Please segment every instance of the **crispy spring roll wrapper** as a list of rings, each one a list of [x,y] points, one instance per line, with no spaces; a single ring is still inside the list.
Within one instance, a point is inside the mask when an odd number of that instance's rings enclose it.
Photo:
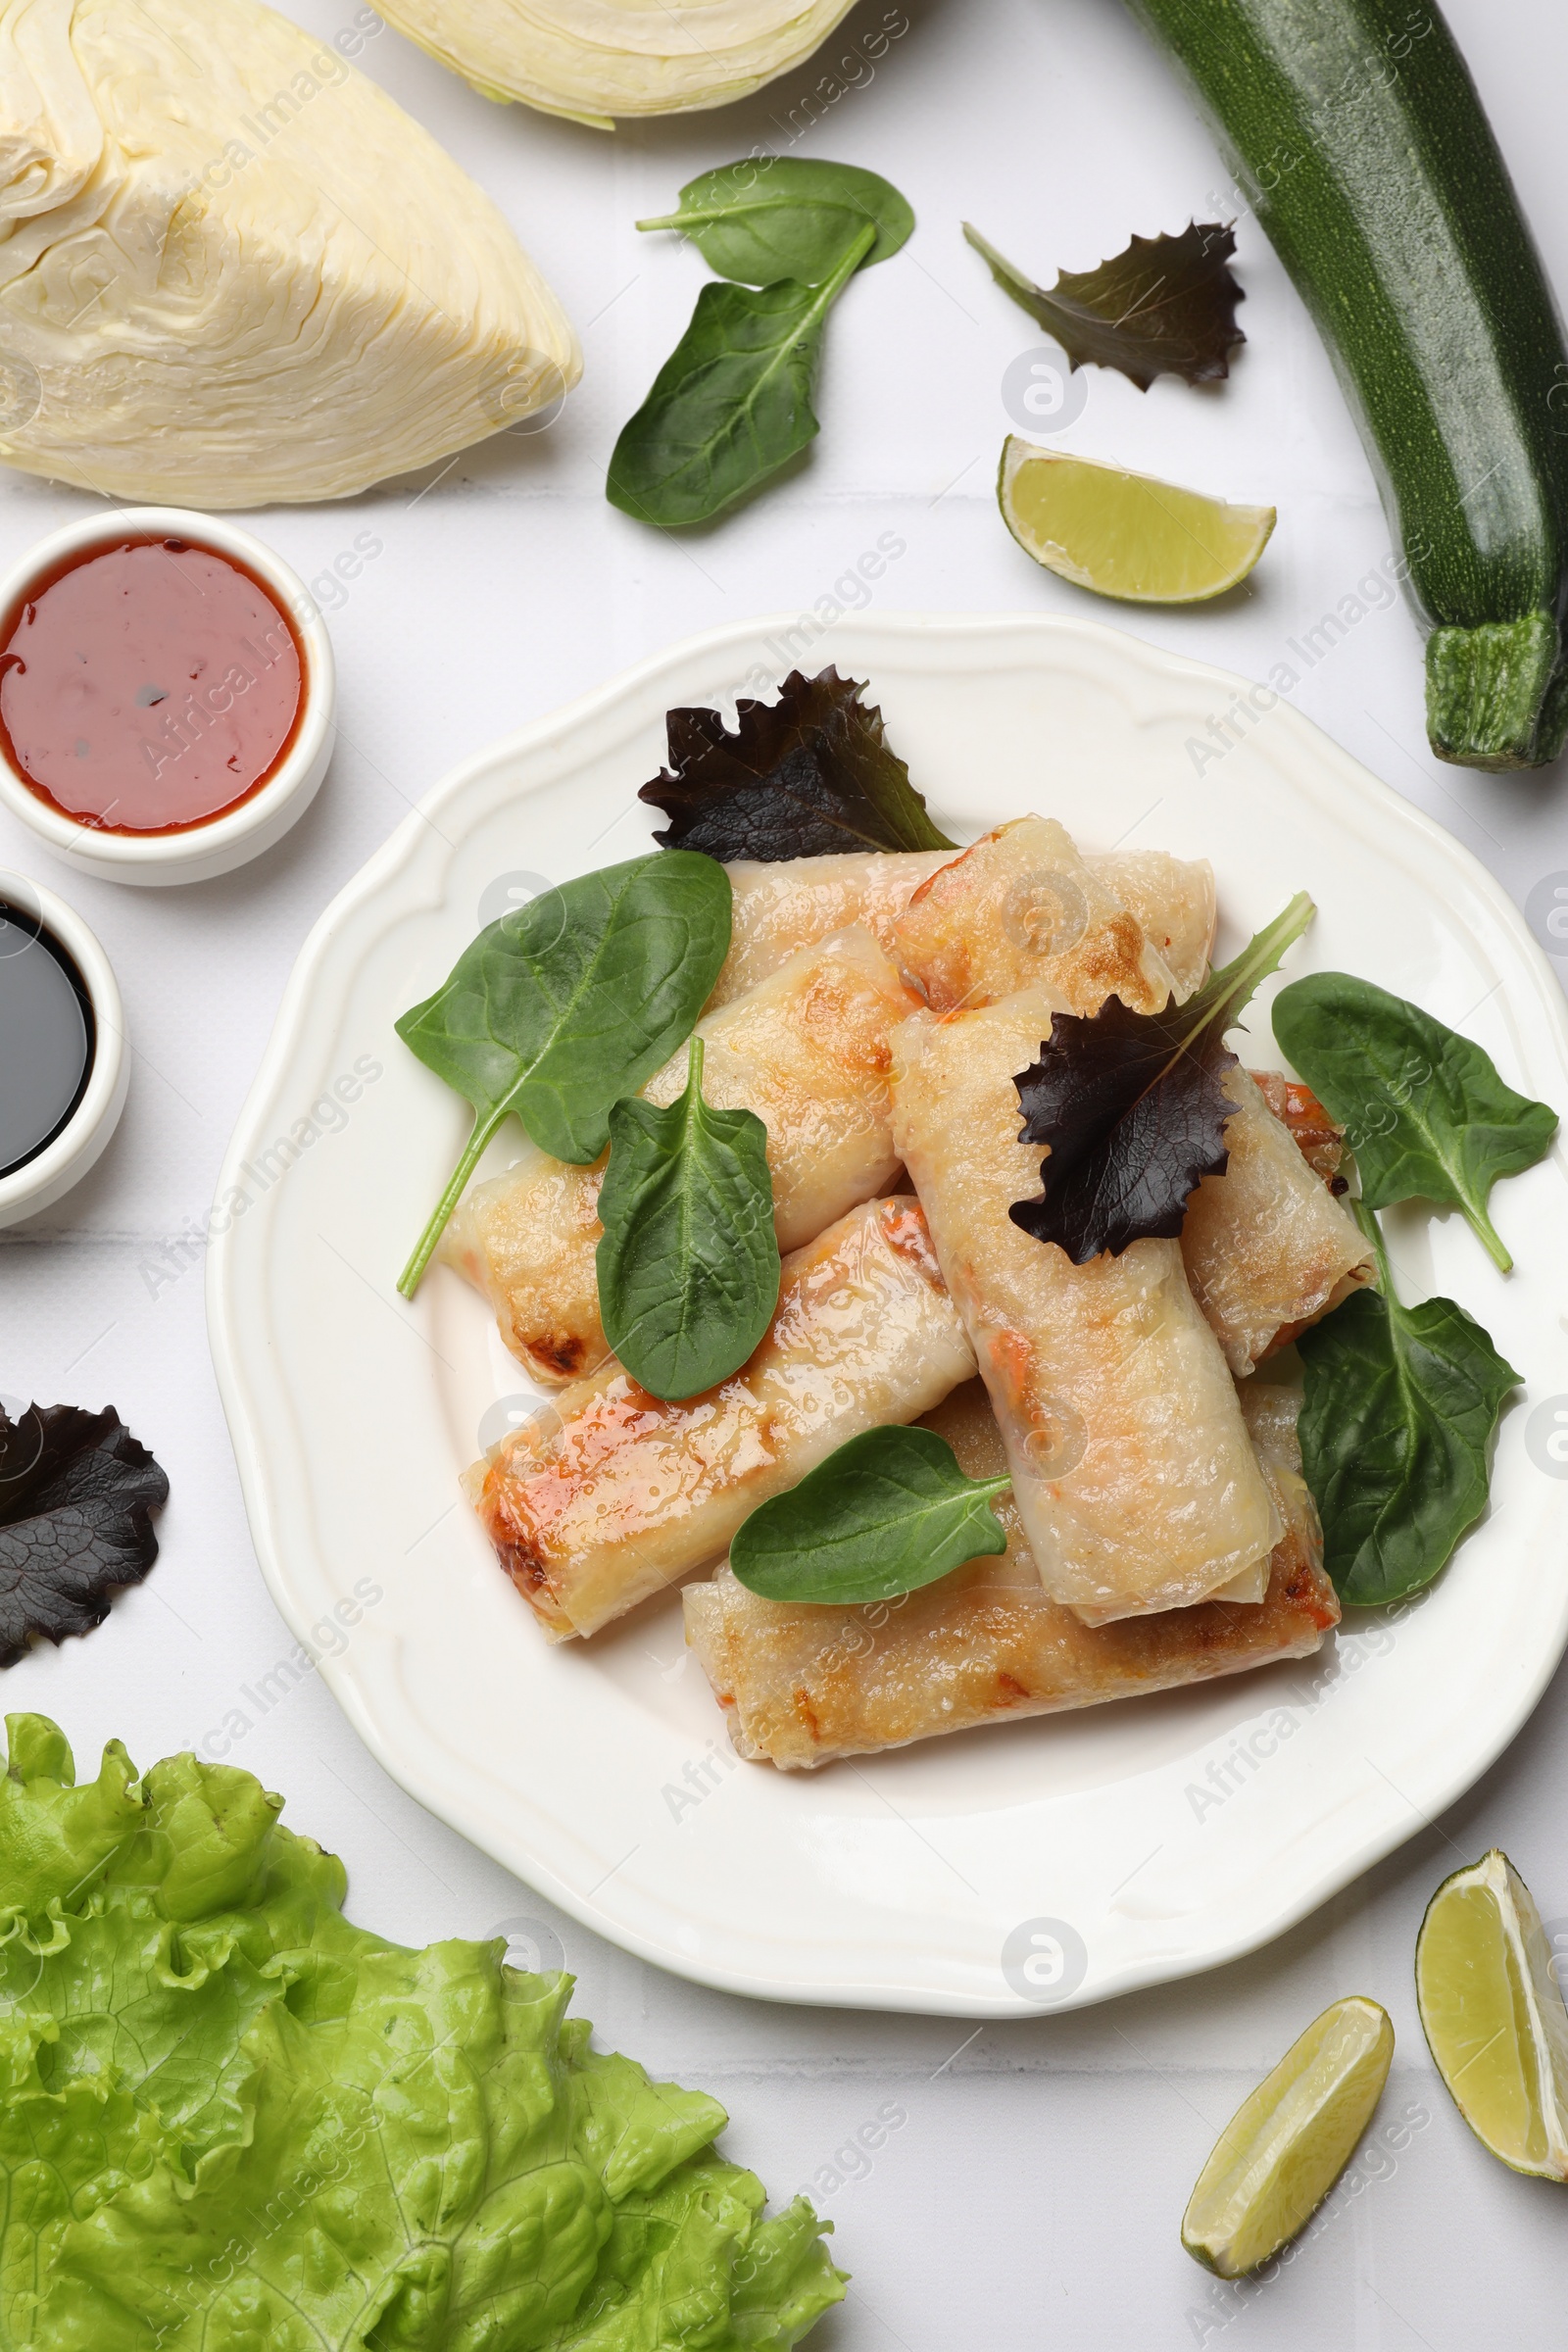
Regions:
[[[1209,968],[1217,919],[1216,885],[1209,861],[1186,861],[1162,851],[1087,854],[1085,863],[1132,913],[1172,975],[1178,1002],[1185,1002],[1201,984]]]
[[[1031,991],[942,1022],[923,1011],[894,1033],[894,1139],[925,1209],[939,1261],[968,1332],[999,1421],[1024,1525],[1047,1592],[1094,1620],[1192,1605],[1258,1567],[1281,1536],[1278,1515],[1249,1439],[1222,1352],[1189,1290],[1178,1242],[1148,1239],[1080,1266],[1010,1222],[1009,1204],[1039,1195],[1043,1148],[1022,1142],[1015,1077],[1037,1058],[1054,1009],[1045,992]]]
[[[732,1741],[742,1757],[799,1770],[988,1723],[1087,1706],[1211,1679],[1313,1652],[1341,1615],[1333,1587],[1323,1572],[1317,1517],[1299,1472],[1294,1392],[1258,1386],[1242,1394],[1242,1408],[1284,1523],[1261,1606],[1240,1607],[1217,1600],[1091,1629],[1044,1592],[1013,1497],[995,1503],[1009,1540],[1005,1556],[977,1558],[937,1583],[899,1600],[853,1608],[772,1603],[747,1591],[725,1565],[710,1582],[688,1587],[684,1596],[687,1636],[726,1714]],[[977,1380],[957,1391],[923,1422],[950,1442],[967,1475],[991,1478],[1006,1469],[1002,1441],[983,1387]]]
[[[917,887],[958,852],[957,851],[846,854],[768,862],[742,859],[725,865],[732,884],[732,932],[729,952],[710,1001],[710,1007],[725,1004],[770,975],[791,956],[855,923],[866,926],[886,952],[891,952],[894,926]]]
[[[896,1173],[889,1084],[891,1031],[917,1004],[868,931],[858,925],[793,956],[767,980],[697,1025],[706,1042],[704,1094],[713,1106],[751,1108],[767,1126],[775,1229],[782,1251],[799,1248],[858,1204],[886,1191]],[[602,1232],[597,1206],[606,1161],[572,1167],[531,1147],[506,1175],[471,1188],[448,1228],[440,1250],[490,1300],[503,1341],[536,1380],[555,1386],[595,1372],[610,1353],[600,1318],[595,1252]],[[661,1106],[676,1101],[687,1083],[688,1047],[684,1044],[642,1092]]]
[[[1223,1082],[1236,1110],[1224,1129],[1230,1157],[1224,1174],[1202,1178],[1188,1206],[1180,1244],[1191,1287],[1236,1376],[1245,1377],[1274,1348],[1319,1318],[1374,1274],[1375,1254],[1357,1223],[1309,1162],[1286,1119],[1271,1110],[1253,1076],[1238,1067]]]
[[[466,1473],[463,1483],[505,1568],[553,1640],[586,1635],[723,1553],[744,1520],[760,1502],[794,1485],[840,1445],[872,1426],[914,1420],[974,1373],[974,1356],[941,1276],[920,1205],[906,1194],[863,1204],[785,1261],[779,1304],[768,1334],[741,1371],[712,1391],[675,1403],[653,1398],[614,1362],[560,1396],[558,1425],[521,1431]]]
[[[728,866],[733,892],[732,946],[710,1004],[722,1004],[767,976],[792,955],[853,922],[866,925],[889,954],[895,951],[895,927],[916,890],[963,853],[945,851],[930,853],[858,854],[775,862],[738,861]],[[1207,968],[1214,933],[1215,896],[1212,869],[1205,863],[1186,862],[1159,851],[1087,855],[1081,862],[1100,885],[1131,913],[1170,973],[1182,1002],[1200,984]]]
[[[1122,899],[1081,856],[1066,830],[1054,820],[1029,816],[998,828],[921,883],[894,927],[894,957],[940,1015],[996,1002],[1033,985],[1050,988],[1065,1010],[1092,1015],[1113,994],[1134,1011],[1155,1011],[1181,993],[1174,973]],[[1193,891],[1206,906],[1212,904],[1212,875],[1195,867]],[[1164,929],[1179,927],[1174,910]]]

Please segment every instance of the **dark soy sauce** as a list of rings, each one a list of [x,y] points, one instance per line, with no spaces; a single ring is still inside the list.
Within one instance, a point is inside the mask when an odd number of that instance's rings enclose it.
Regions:
[[[65,1128],[86,1090],[93,1061],[95,1031],[88,991],[72,956],[35,916],[0,899],[0,1178],[36,1159]]]

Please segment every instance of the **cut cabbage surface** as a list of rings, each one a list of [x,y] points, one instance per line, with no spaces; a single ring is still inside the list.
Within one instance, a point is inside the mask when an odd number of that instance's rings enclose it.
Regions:
[[[578,344],[564,314],[496,208],[417,124],[336,51],[252,0],[0,1],[0,457],[19,466],[117,498],[171,500],[212,509],[340,496],[451,454],[558,400],[581,373]]]
[[[617,118],[710,109],[737,100],[808,59],[848,13],[854,0],[701,0],[689,5],[664,5],[662,0],[396,0],[380,10],[385,20],[493,99],[512,99],[612,130]]]

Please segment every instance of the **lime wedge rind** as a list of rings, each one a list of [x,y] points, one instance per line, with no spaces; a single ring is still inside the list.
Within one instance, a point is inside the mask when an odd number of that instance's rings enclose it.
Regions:
[[[1011,535],[1033,560],[1080,587],[1122,601],[1179,604],[1207,601],[1238,585],[1253,568],[1275,525],[1275,509],[1233,505],[1116,466],[1039,446],[1013,434],[1004,445],[998,478],[998,502]]]
[[[1568,2012],[1552,1973],[1550,1949],[1536,1905],[1521,1878],[1501,1850],[1492,1849],[1479,1862],[1449,1876],[1436,1891],[1424,1917],[1416,1947],[1416,2001],[1435,2065],[1467,2125],[1490,2152],[1518,2172],[1557,2181],[1568,2181]]]
[[[1182,2240],[1187,2253],[1222,2278],[1240,2278],[1257,2270],[1304,2227],[1345,2170],[1372,2118],[1387,2079],[1395,2042],[1392,2023],[1378,2003],[1353,1995],[1331,2005],[1312,2023],[1230,2120],[1199,2177],[1183,2220]]]

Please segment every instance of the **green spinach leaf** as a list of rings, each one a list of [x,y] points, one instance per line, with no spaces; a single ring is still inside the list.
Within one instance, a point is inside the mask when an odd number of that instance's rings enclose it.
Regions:
[[[689,1397],[715,1386],[749,1359],[768,1328],[779,1297],[780,1271],[764,1123],[750,1110],[714,1108],[702,1100],[704,1040],[692,1036],[686,1092],[664,1109],[632,1098],[616,1102],[610,1115],[611,1153],[598,1203],[604,1230],[595,1260],[605,1336],[625,1368],[651,1394],[665,1400]]]
[[[1174,372],[1193,385],[1226,377],[1229,351],[1247,339],[1236,322],[1236,307],[1245,294],[1226,263],[1235,250],[1233,231],[1216,223],[1194,223],[1176,236],[1133,237],[1123,252],[1087,272],[1061,272],[1049,290],[1032,282],[967,222],[963,236],[987,263],[998,285],[1063,347],[1073,368],[1088,364],[1114,368],[1145,391],[1159,372]]]
[[[1424,1587],[1438,1574],[1485,1506],[1490,1487],[1489,1450],[1502,1403],[1521,1377],[1499,1356],[1486,1331],[1455,1302],[1440,1297],[1406,1309],[1396,1296],[1377,1221],[1359,1201],[1356,1214],[1378,1250],[1381,1291],[1357,1291],[1332,1315],[1301,1334],[1298,1344],[1305,1370],[1304,1401],[1298,1425],[1304,1475],[1323,1523],[1326,1567],[1344,1602],[1368,1605],[1395,1600]]]
[[[397,1020],[396,1031],[415,1054],[476,1108],[468,1143],[397,1286],[412,1298],[443,1229],[487,1143],[513,1110],[541,1149],[578,1165],[591,1163],[606,1147],[612,1104],[640,1087],[689,1034],[728,952],[731,926],[731,885],[720,864],[693,852],[661,852],[568,881],[488,926],[462,956],[441,990]]]
[[[880,709],[862,702],[865,686],[828,666],[808,680],[799,669],[785,676],[774,704],[739,697],[731,732],[717,710],[704,707],[675,707],[665,716],[669,767],[639,791],[640,801],[662,809],[670,821],[655,840],[725,860],[776,861],[850,852],[956,849],[957,845],[935,826],[905,763],[888,741]]]
[[[989,1502],[1011,1485],[1007,1477],[979,1482],[965,1477],[946,1440],[924,1428],[886,1427],[870,1430],[847,1442],[790,1491],[764,1503],[743,1524],[731,1546],[730,1563],[737,1580],[763,1597],[782,1602],[859,1604],[890,1598],[930,1585],[973,1557],[1004,1552],[1007,1539]]]
[[[912,210],[899,191],[878,174],[855,166],[785,157],[746,160],[703,173],[683,187],[674,214],[637,221],[638,230],[671,229],[685,233],[718,276],[759,287],[788,278],[814,286],[830,276],[867,222],[877,233],[864,261],[867,267],[888,259],[904,245],[915,225]]]
[[[1505,1083],[1483,1049],[1409,1003],[1363,979],[1332,972],[1309,976],[1284,989],[1273,1005],[1273,1026],[1279,1045],[1341,1126],[1356,1158],[1362,1197],[1373,1209],[1415,1198],[1459,1206],[1500,1269],[1508,1272],[1513,1260],[1490,1220],[1489,1197],[1495,1180],[1533,1165],[1544,1156],[1557,1128],[1557,1114],[1547,1105],[1523,1097]]]
[[[606,481],[611,503],[634,517],[662,527],[706,521],[746,495],[810,443],[820,428],[810,404],[825,318],[832,303],[872,246],[878,231],[867,223],[826,280],[815,288],[789,278],[757,290],[728,283],[702,289],[691,324],[615,444]]]

